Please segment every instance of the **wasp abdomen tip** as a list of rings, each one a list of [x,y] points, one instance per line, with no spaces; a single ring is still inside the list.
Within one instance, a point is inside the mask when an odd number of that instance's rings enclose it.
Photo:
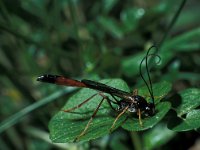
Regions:
[[[43,82],[54,83],[56,82],[57,77],[60,77],[56,75],[52,75],[44,74],[46,75],[39,76],[37,79],[37,81]]]

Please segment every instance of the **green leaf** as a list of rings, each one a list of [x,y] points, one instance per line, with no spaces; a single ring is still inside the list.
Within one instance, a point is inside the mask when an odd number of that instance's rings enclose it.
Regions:
[[[106,1],[108,0],[103,0],[102,3],[103,8],[102,6],[103,12],[108,13],[111,11],[118,1],[119,0],[112,0]]]
[[[121,19],[123,23],[123,30],[126,32],[134,31],[138,26],[140,19],[144,16],[145,12],[143,9],[139,8],[130,8],[123,10],[121,13]]]
[[[196,108],[199,106],[200,106],[200,89],[193,88],[189,88],[191,89],[182,90],[176,98],[175,96],[172,102],[172,106],[176,112],[176,114],[171,115],[171,119],[170,119],[168,124],[168,128],[174,131],[186,131],[196,129],[200,127],[199,114],[200,111],[198,110],[193,110]]]
[[[73,111],[77,113],[66,113],[62,111],[58,112],[52,119],[49,124],[50,133],[50,137],[53,142],[71,142],[82,132],[97,106],[102,98],[101,96],[97,95],[84,105],[77,109]],[[86,141],[100,137],[110,133],[110,131],[109,131],[115,119],[115,117],[110,116],[109,113],[111,112],[111,108],[109,106],[106,101],[104,101],[97,114],[93,120],[85,135],[80,138],[81,141]],[[64,110],[76,106],[96,93],[97,93],[97,91],[89,89],[82,89],[70,98],[66,105],[61,109]],[[129,91],[127,84],[123,81],[119,79],[115,79],[111,80],[107,79],[108,80],[102,80],[101,82],[114,87],[125,91]],[[115,125],[116,128],[121,124],[120,119]]]
[[[178,132],[183,131],[187,131],[199,128],[200,126],[200,110],[193,110],[189,112],[186,116],[186,118],[183,118],[175,116],[171,118],[169,123],[168,124],[168,128],[174,131]]]
[[[173,105],[173,102],[172,105],[175,109],[177,113],[178,116],[181,116],[189,112],[195,108],[199,106],[200,106],[200,89],[195,88],[191,88],[180,92],[180,96],[182,96],[178,99],[179,98],[172,100],[175,101],[174,104],[176,106],[174,106]]]
[[[118,38],[122,38],[123,36],[123,32],[119,25],[118,24],[113,18],[103,16],[99,16],[101,17],[98,17],[98,22],[101,26],[103,29],[104,30],[111,34],[113,37]]]
[[[200,127],[200,110],[193,110],[189,112],[186,117],[186,120],[185,120],[188,124],[190,126],[195,129]]]
[[[126,57],[122,62],[122,71],[126,76],[131,77],[138,74],[139,72],[139,66],[141,62],[141,61],[145,55],[145,52],[141,52],[139,53],[138,53],[133,56]]]
[[[158,148],[166,143],[175,136],[176,133],[172,131],[167,128],[166,124],[162,123],[157,125],[156,124],[155,128],[152,129],[145,133],[143,137],[144,149],[149,149],[149,150],[153,149]]]
[[[157,83],[153,84],[153,88],[152,86],[153,89],[155,101],[155,104],[157,104],[162,98],[166,96],[169,91],[171,90],[172,86],[172,84],[166,81],[164,81]],[[143,95],[145,98],[146,96],[147,102],[149,97],[150,98],[149,92],[146,86],[143,87],[139,89],[141,90],[138,91],[139,95]]]
[[[102,98],[100,95],[96,95],[88,102],[72,112],[68,113],[61,111],[56,114],[51,120],[49,124],[50,137],[53,142],[71,142],[78,136],[79,136],[86,126],[90,118],[94,112],[100,102]],[[88,141],[96,138],[101,137],[110,133],[110,129],[116,117],[119,113],[112,110],[106,101],[104,101],[89,127],[85,135],[80,137],[79,141]],[[124,123],[126,119],[127,115],[122,115],[117,121],[114,128],[115,129],[123,124],[123,128],[130,130],[137,128],[140,128],[137,130],[142,130],[147,129],[153,126],[162,119],[169,109],[170,108],[170,104],[166,102],[157,105],[156,108],[157,114],[151,118],[144,118],[143,121],[144,125],[142,128],[139,124],[138,117],[129,119]],[[97,93],[97,91],[89,89],[82,89],[70,98],[66,104],[61,110],[66,110],[74,107],[81,103],[93,95]],[[127,84],[123,81],[119,79],[115,79],[111,80],[110,79],[99,81],[108,85],[125,91],[129,91]],[[166,82],[162,82],[154,86],[160,86],[160,88],[163,83],[166,87]],[[131,120],[135,120],[133,124],[132,124]],[[142,92],[147,95],[144,91]],[[141,88],[144,89],[146,88]]]
[[[49,128],[50,130],[50,139],[54,142],[62,143],[69,142],[73,142],[76,137],[83,131],[87,123],[89,118],[86,120],[87,119],[71,120],[72,121],[62,118],[63,117],[57,118],[60,116],[56,116],[51,120]],[[85,135],[80,138],[79,140],[84,141],[88,141],[92,139],[96,139],[96,138],[104,136],[110,133],[109,129],[111,128],[114,118],[109,116],[103,115],[105,116],[99,116],[98,114],[92,122]],[[117,122],[115,127],[119,127],[119,126],[121,123],[122,122]]]
[[[200,27],[198,27],[196,28],[191,30],[187,32],[173,38],[167,41],[166,42],[163,46],[161,51],[170,51],[176,53],[176,48],[183,44],[184,46],[186,42],[187,43],[188,43],[194,40],[198,40],[198,38],[200,35]]]
[[[169,39],[168,39],[160,49],[159,54],[161,57],[162,59],[163,57],[161,67],[162,67],[166,66],[168,62],[174,58],[178,52],[185,51],[186,51],[185,48],[184,48],[187,43],[190,43],[190,45],[186,47],[190,48],[188,50],[188,52],[191,52],[191,47],[193,44],[193,49],[199,49],[199,45],[198,38],[200,35],[200,27],[193,29],[192,30],[182,34],[174,37],[175,38]],[[192,42],[192,45],[191,44]]]
[[[186,52],[190,53],[194,51],[199,51],[200,45],[200,43],[194,42],[189,42],[191,43],[186,43],[179,45],[176,46],[177,49],[175,50],[178,52]]]
[[[177,132],[182,131],[186,131],[194,129],[191,127],[181,118],[175,116],[173,117],[172,117],[169,121],[168,125],[167,125],[169,129]]]
[[[159,122],[165,115],[169,110],[171,107],[170,103],[168,102],[162,102],[157,105],[156,106],[156,113],[155,115],[151,117],[145,118],[142,119],[143,125],[144,126],[140,126],[138,119],[134,118],[130,118],[130,116],[127,121],[121,126],[125,129],[131,131],[140,131],[145,130],[151,128]]]

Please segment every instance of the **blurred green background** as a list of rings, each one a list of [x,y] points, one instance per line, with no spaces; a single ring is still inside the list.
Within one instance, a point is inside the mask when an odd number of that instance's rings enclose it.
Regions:
[[[78,79],[86,78],[96,80],[107,78],[121,78],[127,82],[131,89],[144,85],[138,72],[140,62],[149,47],[155,43],[159,48],[158,53],[162,59],[162,63],[154,68],[151,72],[153,82],[157,82],[165,80],[173,83],[172,94],[191,87],[200,88],[200,13],[199,11],[200,1],[197,0],[187,1],[179,15],[175,20],[175,24],[172,24],[172,20],[183,2],[180,0],[176,1],[172,0],[126,0],[122,1],[118,0],[104,0],[98,1],[84,0],[2,0],[0,2],[0,86],[0,118],[1,122],[0,127],[0,149],[4,150],[17,149],[26,149],[30,150],[41,149],[122,149],[159,149],[171,149],[176,147],[185,149],[194,146],[195,142],[199,135],[192,131],[184,133],[176,133],[167,129],[164,124],[159,124],[154,128],[144,132],[132,133],[119,129],[113,133],[105,137],[100,138],[87,143],[69,144],[54,144],[49,140],[48,123],[51,118],[63,105],[67,100],[77,89],[71,88],[65,88],[58,86],[38,83],[36,80],[37,76],[44,74],[57,74],[67,76]],[[169,31],[170,24],[172,25]]]

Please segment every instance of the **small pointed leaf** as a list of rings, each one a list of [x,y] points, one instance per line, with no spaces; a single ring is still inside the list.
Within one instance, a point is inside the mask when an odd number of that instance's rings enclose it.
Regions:
[[[181,91],[172,102],[172,106],[173,106],[176,113],[177,114],[171,115],[171,119],[170,119],[168,124],[168,128],[174,131],[186,131],[196,129],[200,127],[199,115],[200,111],[199,109],[196,110],[194,109],[200,106],[200,89],[195,88],[192,88]]]
[[[169,123],[168,124],[168,128],[172,130],[177,132],[186,131],[192,130],[196,129],[200,127],[200,110],[193,110],[187,114],[186,117],[186,118],[177,117],[175,116],[171,118]]]
[[[180,100],[179,104],[180,102],[179,107],[178,105],[175,109],[179,117],[180,116],[181,116],[189,112],[195,108],[198,108],[196,107],[200,106],[200,89],[195,88],[191,88],[180,92],[180,96],[181,96]],[[175,100],[173,101],[177,101],[179,100]]]
[[[152,86],[153,89],[155,101],[155,104],[157,104],[160,100],[166,96],[171,89],[172,88],[172,84],[166,81],[164,81],[157,83],[153,84],[153,88]],[[140,95],[144,95],[142,96],[146,97],[147,101],[149,101],[150,95],[148,90],[146,86],[145,86],[141,88],[140,87],[139,94]]]

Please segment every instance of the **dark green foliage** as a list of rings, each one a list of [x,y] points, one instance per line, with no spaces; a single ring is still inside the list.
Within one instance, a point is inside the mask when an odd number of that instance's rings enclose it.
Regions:
[[[134,149],[138,150],[145,149],[187,149],[191,148],[199,135],[200,128],[199,123],[200,89],[200,44],[199,1],[174,0],[156,1],[145,1],[135,0],[131,1],[109,0],[94,1],[90,0],[19,0],[1,0],[0,5],[0,111],[0,149],[57,149],[112,149]],[[118,113],[112,110],[105,101],[85,135],[81,137],[80,141],[86,141],[76,144],[68,143],[56,145],[52,142],[70,142],[81,132],[100,100],[101,96],[95,96],[91,101],[75,111],[82,114],[65,113],[60,110],[73,107],[97,91],[87,89],[82,89],[75,94],[75,88],[64,87],[36,82],[37,76],[48,73],[62,75],[77,79],[89,79],[103,82],[111,86],[130,92],[134,89],[139,89],[139,95],[144,96],[150,103],[149,93],[139,73],[139,65],[147,49],[154,44],[158,46],[157,54],[161,57],[161,61],[158,65],[153,60],[148,62],[153,85],[156,107],[156,115],[151,117],[142,117],[143,127],[139,126],[138,116],[126,113],[118,120],[112,134],[108,131]],[[146,70],[143,63],[142,70],[146,78]],[[50,137],[52,141],[49,140],[49,132],[50,128]],[[125,122],[126,116],[130,116]]]

